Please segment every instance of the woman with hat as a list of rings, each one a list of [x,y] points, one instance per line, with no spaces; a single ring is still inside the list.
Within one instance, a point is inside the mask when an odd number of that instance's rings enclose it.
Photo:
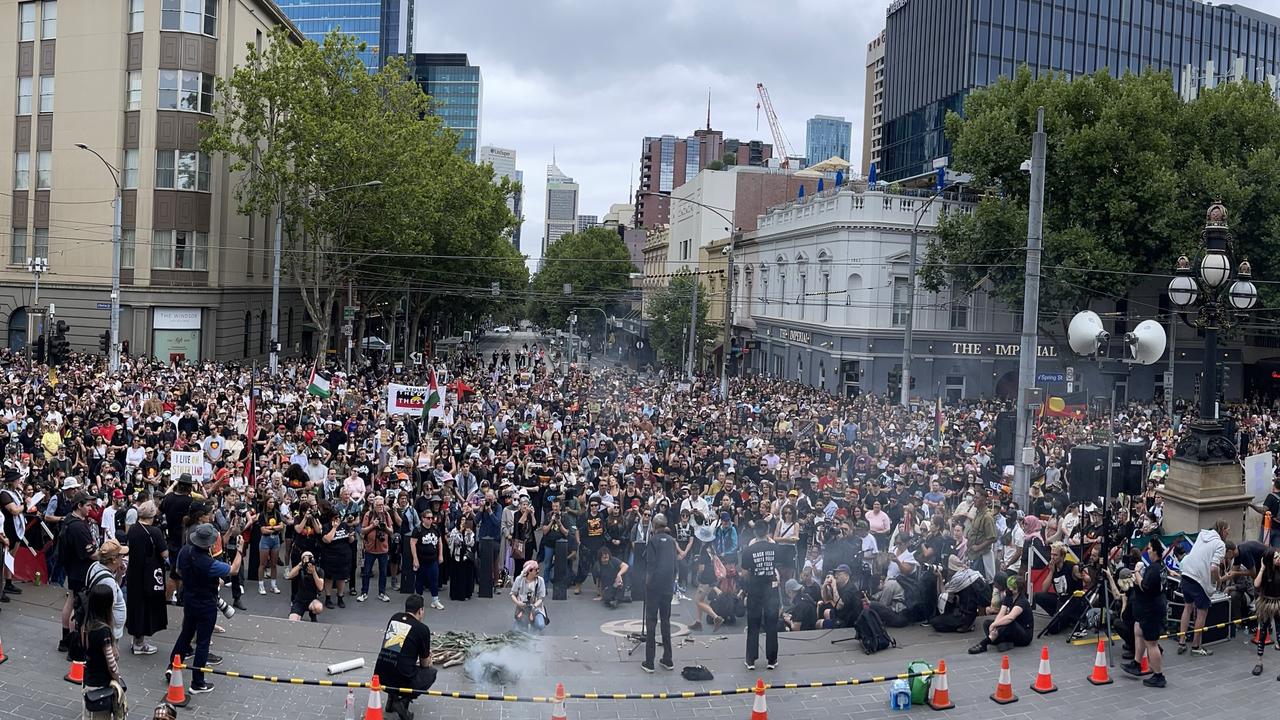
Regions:
[[[164,569],[167,558],[167,549],[163,533],[154,525],[158,512],[155,502],[146,501],[138,506],[138,522],[129,528],[126,539],[129,553],[132,557],[125,575],[126,586],[132,589],[126,599],[127,617],[125,627],[133,639],[131,650],[134,655],[153,655],[158,649],[147,639],[167,628],[167,612],[164,594]]]
[[[510,596],[515,606],[514,628],[515,632],[528,632],[532,630],[540,634],[546,626],[547,617],[544,605],[546,594],[545,582],[539,574],[539,563],[534,560],[528,560],[523,564],[521,574],[513,581]]]

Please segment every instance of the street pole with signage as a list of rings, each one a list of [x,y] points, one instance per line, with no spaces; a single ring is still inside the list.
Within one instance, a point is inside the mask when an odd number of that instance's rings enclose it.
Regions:
[[[1041,250],[1046,153],[1046,134],[1044,130],[1044,107],[1037,109],[1037,131],[1033,134],[1032,145],[1027,245],[1018,387],[1016,397],[1016,430],[1014,468],[1013,499],[1023,508],[1028,507],[1030,473],[1035,462],[1035,454],[1031,451],[1030,424],[1031,419],[1027,396],[1035,386],[1038,332]]]

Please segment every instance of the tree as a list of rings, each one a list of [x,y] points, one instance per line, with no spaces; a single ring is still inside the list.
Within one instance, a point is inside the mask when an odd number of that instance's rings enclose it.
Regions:
[[[549,245],[538,270],[530,284],[529,317],[536,322],[555,327],[563,326],[573,307],[597,307],[612,315],[619,314],[628,305],[632,293],[630,275],[636,271],[626,246],[615,230],[596,227],[577,233],[568,233]],[[601,322],[598,313],[590,313],[592,324]],[[563,291],[565,285],[571,285],[572,292],[566,296]],[[580,322],[587,322],[586,318],[580,316]]]
[[[1204,92],[1190,104],[1180,101],[1168,73],[1148,72],[1116,79],[1103,72],[1069,81],[1063,76],[1044,75],[1034,79],[1024,66],[1012,79],[1006,78],[965,98],[964,117],[952,113],[945,121],[955,168],[975,174],[974,185],[987,190],[972,214],[953,213],[945,217],[927,250],[921,278],[928,289],[959,288],[962,292],[989,283],[995,296],[1014,309],[1022,305],[1029,179],[1019,168],[1029,154],[1037,106],[1044,106],[1048,148],[1046,173],[1040,319],[1057,318],[1062,323],[1095,298],[1122,298],[1142,273],[1170,273],[1179,252],[1194,253],[1208,204],[1221,197],[1232,213],[1232,230],[1244,243],[1256,269],[1280,267],[1280,218],[1275,211],[1280,195],[1280,112],[1264,85],[1230,83]]]
[[[497,256],[500,275],[515,277],[502,248],[494,243],[516,222],[504,205],[510,184],[492,185],[492,172],[465,161],[456,152],[456,138],[431,111],[430,99],[409,79],[402,59],[392,58],[377,74],[369,74],[355,53],[363,47],[351,36],[333,32],[321,42],[296,42],[282,29],[273,32],[261,51],[250,43],[246,61],[218,84],[214,119],[203,124],[202,150],[228,155],[231,171],[245,171],[235,194],[241,213],[282,217],[285,236],[283,274],[298,286],[310,321],[323,330],[317,352],[326,351],[337,299],[350,281],[359,287],[364,307],[384,304],[407,283],[455,291],[459,275],[468,274],[466,288],[489,284],[473,277],[496,267],[483,261]]]
[[[707,164],[706,169],[716,171],[724,170],[726,166],[724,162],[720,160],[714,160]]]
[[[701,287],[701,282],[693,274],[682,274],[673,278],[668,286],[657,292],[649,306],[649,312],[654,321],[650,328],[649,335],[651,345],[663,361],[669,364],[679,364],[687,348],[687,331],[689,327],[694,287],[698,283],[697,314],[697,329],[698,341],[694,346],[700,350],[707,340],[715,340],[720,334],[720,329],[707,323],[708,303],[706,289]]]

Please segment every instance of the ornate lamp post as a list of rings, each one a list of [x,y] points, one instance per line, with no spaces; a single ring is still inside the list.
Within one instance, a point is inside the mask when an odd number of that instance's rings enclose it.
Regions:
[[[1205,251],[1196,270],[1185,255],[1177,260],[1176,276],[1169,282],[1168,295],[1176,309],[1195,314],[1188,322],[1204,331],[1203,374],[1200,391],[1199,417],[1189,424],[1190,431],[1176,447],[1176,457],[1201,463],[1234,463],[1237,456],[1236,444],[1225,433],[1218,416],[1218,333],[1231,331],[1237,323],[1239,313],[1251,309],[1257,302],[1258,292],[1251,278],[1251,265],[1243,259],[1239,262],[1233,279],[1234,249],[1227,221],[1227,209],[1220,203],[1214,203],[1207,211],[1205,226],[1201,236]]]

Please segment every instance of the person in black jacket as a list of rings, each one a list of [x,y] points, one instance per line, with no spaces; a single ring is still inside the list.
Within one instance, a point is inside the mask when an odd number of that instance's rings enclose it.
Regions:
[[[62,611],[62,640],[58,647],[59,652],[67,651],[70,647],[77,647],[72,659],[82,659],[74,636],[77,629],[73,626],[74,597],[85,587],[88,571],[98,547],[97,530],[86,521],[87,494],[77,490],[67,496],[67,506],[72,509],[63,519],[58,545],[58,556],[65,571],[68,592]]]
[[[778,622],[780,606],[778,564],[782,547],[768,539],[766,525],[761,524],[753,528],[753,537],[750,545],[741,552],[740,569],[746,577],[747,597],[747,632],[745,666],[749,670],[754,670],[759,653],[759,634],[762,627],[766,635],[766,660],[768,669],[775,669],[778,661]]]
[[[647,571],[645,597],[646,661],[640,666],[647,672],[654,673],[655,645],[655,635],[659,618],[662,624],[663,654],[660,664],[666,670],[673,670],[670,616],[676,572],[677,552],[674,538],[669,534],[665,516],[660,514],[652,518],[651,535],[645,550],[645,560]]]

